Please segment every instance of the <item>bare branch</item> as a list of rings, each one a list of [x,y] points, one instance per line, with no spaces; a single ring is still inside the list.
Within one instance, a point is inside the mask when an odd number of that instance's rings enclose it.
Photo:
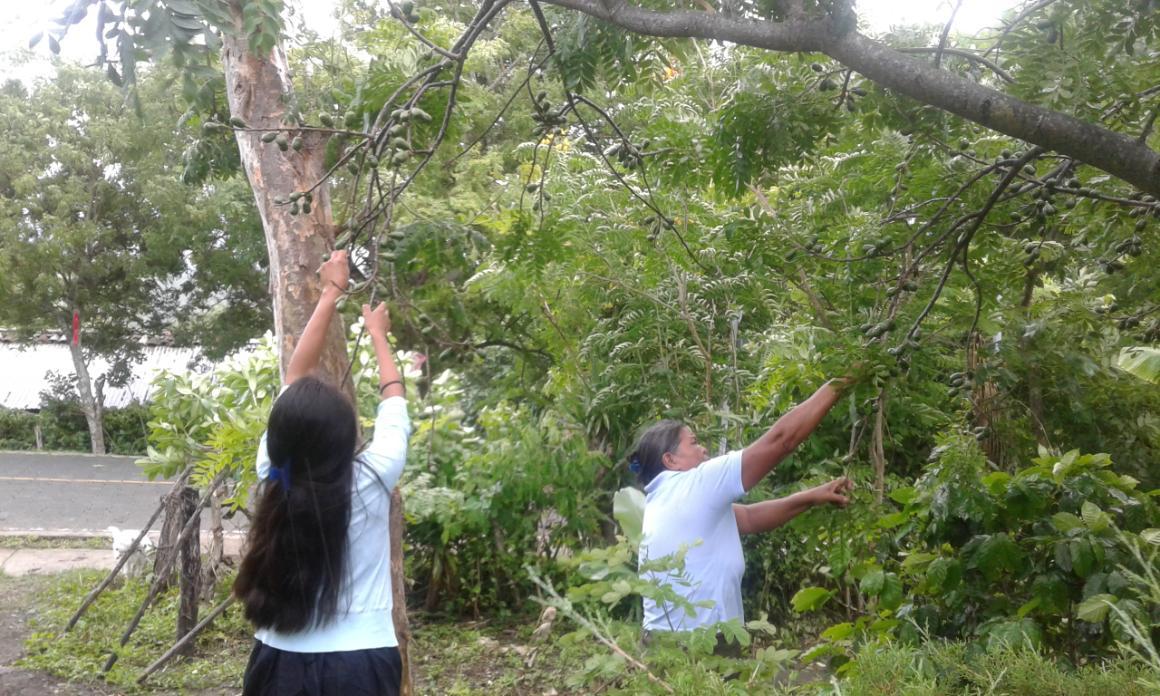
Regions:
[[[934,67],[937,69],[941,67],[941,59],[945,49],[947,39],[955,18],[962,4],[962,0],[957,0],[949,18],[944,27],[940,37],[939,43],[935,52]]]

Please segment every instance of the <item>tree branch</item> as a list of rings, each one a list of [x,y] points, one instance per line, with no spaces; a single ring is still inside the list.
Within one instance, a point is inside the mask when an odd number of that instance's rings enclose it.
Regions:
[[[1147,192],[1160,195],[1160,155],[1133,138],[1026,102],[911,58],[854,31],[842,32],[832,19],[768,22],[683,11],[656,12],[621,2],[606,3],[602,0],[541,0],[545,3],[597,17],[633,32],[651,36],[695,38],[723,41],[781,52],[822,52],[884,87],[1015,138],[1059,152],[1110,173]]]

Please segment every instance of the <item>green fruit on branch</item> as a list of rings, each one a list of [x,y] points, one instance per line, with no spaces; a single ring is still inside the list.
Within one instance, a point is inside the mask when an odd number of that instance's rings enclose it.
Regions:
[[[292,140],[290,144],[291,148],[296,151],[300,151],[304,145],[304,139],[300,136],[295,136]]]
[[[264,143],[271,143],[278,137],[279,133],[278,131],[268,131],[261,136],[261,141]]]

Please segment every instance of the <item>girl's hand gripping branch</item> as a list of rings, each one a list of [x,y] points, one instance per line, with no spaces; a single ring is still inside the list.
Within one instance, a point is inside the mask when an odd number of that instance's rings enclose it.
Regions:
[[[285,379],[286,384],[291,384],[317,368],[326,339],[327,330],[335,312],[337,300],[345,293],[349,284],[349,264],[348,253],[342,249],[332,253],[329,259],[322,264],[319,271],[322,288],[320,299],[306,325],[288,364]]]
[[[390,330],[390,317],[385,303],[381,303],[372,310],[369,305],[363,305],[362,309],[366,331],[371,337],[380,371],[380,398],[385,399],[395,396],[405,397],[405,390],[400,373],[395,363],[392,349],[389,343],[387,336]]]

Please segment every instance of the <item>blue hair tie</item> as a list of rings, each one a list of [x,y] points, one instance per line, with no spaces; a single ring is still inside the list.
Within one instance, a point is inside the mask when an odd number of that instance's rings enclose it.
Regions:
[[[629,461],[629,470],[635,474],[639,474],[641,470],[641,466],[639,456],[634,454]]]
[[[290,487],[290,476],[289,467],[270,466],[268,478],[271,481],[279,483],[284,489],[288,491]]]

